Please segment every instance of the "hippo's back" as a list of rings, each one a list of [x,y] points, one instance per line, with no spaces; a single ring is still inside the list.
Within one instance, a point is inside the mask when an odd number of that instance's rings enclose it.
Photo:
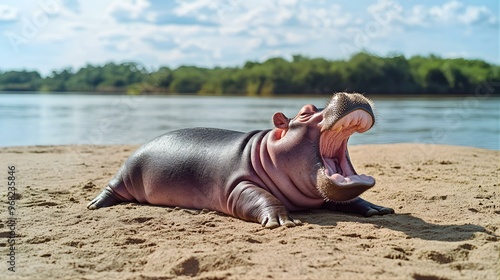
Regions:
[[[138,149],[124,164],[124,169],[127,174],[123,174],[123,179],[127,189],[131,192],[136,192],[133,196],[140,202],[147,202],[153,204],[171,205],[189,207],[217,203],[213,200],[220,200],[228,186],[228,180],[234,172],[249,164],[242,159],[247,158],[244,154],[250,152],[247,145],[250,140],[258,131],[247,133],[228,130],[209,128],[191,128],[172,131],[156,138]],[[186,197],[192,197],[198,201],[186,201]]]

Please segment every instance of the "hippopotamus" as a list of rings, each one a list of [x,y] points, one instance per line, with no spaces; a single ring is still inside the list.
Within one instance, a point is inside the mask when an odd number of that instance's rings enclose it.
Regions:
[[[252,131],[247,133],[213,128],[191,128],[172,131],[162,135],[143,145],[128,158],[101,193],[88,204],[88,209],[96,209],[127,202],[186,208],[215,210],[244,220],[257,222],[268,228],[274,228],[283,225],[289,227],[302,223],[292,218],[290,212],[307,209],[324,208],[335,211],[359,214],[366,216],[392,214],[394,209],[376,205],[358,196],[375,185],[375,179],[370,176],[356,173],[349,156],[347,145],[349,137],[355,132],[364,133],[375,124],[372,101],[359,93],[335,93],[324,109],[319,109],[313,105],[304,105],[295,117],[289,118],[279,111],[272,116],[274,129]]]

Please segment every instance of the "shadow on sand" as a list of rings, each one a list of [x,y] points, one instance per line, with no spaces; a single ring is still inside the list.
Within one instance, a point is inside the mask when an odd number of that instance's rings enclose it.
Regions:
[[[495,241],[500,240],[500,237],[492,233],[484,227],[472,224],[454,225],[445,225],[429,223],[421,219],[410,214],[393,214],[381,216],[364,217],[356,215],[336,212],[332,212],[327,210],[312,210],[310,211],[301,211],[292,213],[293,217],[299,219],[304,222],[325,226],[336,226],[338,222],[347,222],[370,223],[381,228],[383,227],[402,232],[411,237],[425,240],[446,241],[451,242],[469,240],[473,238],[476,233],[485,233],[488,240]]]

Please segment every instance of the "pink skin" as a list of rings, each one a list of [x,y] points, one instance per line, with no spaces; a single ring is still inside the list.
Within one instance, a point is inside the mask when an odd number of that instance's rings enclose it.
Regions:
[[[270,178],[260,185],[272,194],[282,202],[289,211],[293,211],[310,208],[318,208],[324,203],[324,199],[315,186],[315,178],[312,176],[304,176],[304,174],[314,174],[314,172],[303,170],[297,170],[297,161],[299,158],[301,162],[300,166],[314,166],[314,162],[305,163],[301,161],[311,158],[310,155],[303,156],[297,147],[304,145],[311,146],[312,142],[319,138],[319,124],[323,119],[322,113],[318,113],[317,108],[312,105],[306,105],[300,110],[298,115],[292,119],[288,119],[283,113],[275,113],[273,116],[274,129],[264,137],[262,142],[266,144],[256,151],[251,158],[253,167],[259,178]],[[292,123],[301,127],[296,130],[289,130],[289,127]]]
[[[322,134],[329,134],[330,139],[324,142],[323,146],[334,145],[330,147],[323,147],[323,150],[342,150],[339,145],[346,145],[348,137],[356,131],[362,133],[369,129],[373,124],[373,120],[365,111],[357,110],[345,116],[344,125],[349,128],[336,132],[325,132],[323,125],[323,112],[312,105],[305,105],[294,119],[288,119],[283,113],[274,113],[273,120],[275,127],[264,139],[265,147],[260,147],[260,154],[252,154],[252,166],[260,178],[271,178],[260,185],[280,200],[288,210],[293,211],[321,207],[325,202],[325,198],[318,190],[315,176],[319,165],[330,166],[335,164],[328,164],[329,158],[322,163],[318,162],[316,158],[310,155],[317,149],[318,142]],[[372,177],[364,175],[345,177],[330,171],[328,175],[330,179],[340,186],[350,184],[361,179],[367,184],[372,186],[376,183]],[[352,167],[342,166],[343,171]],[[332,129],[338,129],[340,121]],[[293,130],[288,129],[293,125]],[[310,176],[303,176],[310,173]],[[351,174],[355,174],[352,169]],[[342,162],[346,164],[347,160]]]

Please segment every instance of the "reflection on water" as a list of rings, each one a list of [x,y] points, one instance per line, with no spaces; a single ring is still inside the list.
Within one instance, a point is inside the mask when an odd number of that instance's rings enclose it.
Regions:
[[[236,97],[171,97],[149,96],[145,97],[82,95],[12,94],[1,94],[0,95],[0,146],[79,144],[104,144],[143,143],[169,130],[188,127],[213,127],[244,131],[272,128],[271,117],[274,112],[282,111],[289,117],[294,116],[303,105],[310,103],[322,108],[329,98],[258,98]],[[377,124],[369,131],[362,135],[353,135],[350,144],[416,142],[472,146],[499,150],[500,120],[500,98],[487,97],[477,98],[471,97],[465,98],[426,99],[422,98],[375,98]]]

